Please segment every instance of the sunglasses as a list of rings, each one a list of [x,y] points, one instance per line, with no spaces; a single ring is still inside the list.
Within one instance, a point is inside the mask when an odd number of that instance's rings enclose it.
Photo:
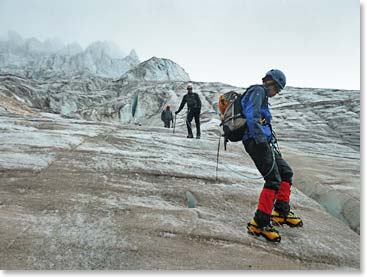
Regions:
[[[275,91],[276,89],[277,93],[281,93],[279,92],[283,89],[276,83],[274,83]]]
[[[281,93],[279,92],[283,89],[274,81],[270,82],[269,81],[266,85],[267,88],[271,87],[269,86],[274,86],[275,89],[277,93]]]

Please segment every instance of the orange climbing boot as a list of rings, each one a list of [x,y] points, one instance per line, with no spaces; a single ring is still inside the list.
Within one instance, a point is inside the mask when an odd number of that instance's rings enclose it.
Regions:
[[[285,224],[291,227],[301,227],[303,226],[303,222],[301,218],[297,216],[294,212],[290,211],[288,213],[286,216],[281,215],[280,213],[274,210],[271,215],[271,219],[274,225],[281,225]]]
[[[259,227],[254,219],[252,219],[247,225],[247,229],[249,234],[251,235],[258,236],[262,236],[267,240],[273,242],[279,242],[281,241],[281,237],[278,231],[270,224],[264,227]]]

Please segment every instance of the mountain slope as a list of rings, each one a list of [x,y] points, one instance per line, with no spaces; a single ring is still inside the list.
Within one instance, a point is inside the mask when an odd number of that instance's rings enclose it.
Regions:
[[[271,99],[273,118],[273,126],[280,142],[281,151],[286,153],[286,158],[295,168],[294,185],[321,204],[332,214],[344,222],[359,234],[360,227],[360,181],[359,110],[359,91],[342,91],[335,94],[335,90],[298,88],[289,87],[278,96]],[[0,95],[12,98],[26,106],[60,114],[70,117],[109,122],[138,123],[144,126],[161,126],[160,113],[166,104],[171,104],[173,110],[177,110],[186,89],[187,82],[127,82],[122,80],[114,81],[110,79],[87,75],[57,76],[36,81],[11,75],[0,75]],[[219,83],[206,83],[194,82],[194,91],[198,93],[203,103],[201,118],[203,137],[218,137],[220,122],[217,111],[217,100],[220,93],[231,90],[243,91],[243,89]],[[177,116],[176,129],[186,130],[184,110]],[[132,101],[136,95],[139,100],[135,118],[132,117],[131,110]],[[3,114],[13,109],[4,105]],[[241,144],[237,144],[241,147],[236,151],[243,151]]]
[[[187,81],[134,81],[123,79],[116,80],[81,73],[73,76],[58,74],[43,76],[36,80],[10,74],[0,74],[0,132],[3,140],[0,149],[0,211],[1,221],[7,223],[0,226],[0,263],[8,268],[108,269],[245,269],[249,268],[264,269],[341,269],[359,268],[360,230],[360,92],[288,87],[278,96],[270,99],[273,116],[273,128],[277,132],[282,154],[294,169],[291,208],[305,220],[304,229],[279,228],[284,240],[276,246],[246,236],[245,224],[253,216],[263,181],[259,177],[256,169],[240,143],[230,143],[226,152],[220,150],[217,182],[215,178],[220,121],[217,110],[218,94],[231,90],[240,92],[245,89],[219,83],[193,82],[194,92],[198,93],[202,101],[202,140],[186,140],[185,109],[177,116],[175,134],[161,127],[160,113],[166,104],[171,104],[173,111],[177,109],[186,90]],[[185,197],[189,190],[197,200],[197,209],[187,209]],[[135,118],[131,114],[132,100],[137,96],[139,100]],[[260,259],[266,254],[267,260]]]
[[[283,242],[275,245],[246,235],[245,223],[253,216],[262,184],[261,180],[245,180],[223,165],[229,166],[248,176],[258,176],[251,161],[240,151],[241,145],[231,144],[232,152],[221,152],[219,174],[219,181],[215,181],[217,138],[209,136],[199,140],[186,140],[184,131],[179,128],[174,136],[170,130],[159,127],[114,124],[62,118],[58,115],[42,113],[37,116],[17,115],[13,113],[0,117],[0,130],[3,140],[0,149],[1,184],[0,193],[0,260],[3,269],[189,269],[349,269],[360,269],[360,237],[343,223],[329,214],[318,204],[296,188],[292,189],[293,209],[304,219],[305,225],[302,229],[280,228]],[[186,208],[186,191],[191,191],[197,201],[197,208]]]

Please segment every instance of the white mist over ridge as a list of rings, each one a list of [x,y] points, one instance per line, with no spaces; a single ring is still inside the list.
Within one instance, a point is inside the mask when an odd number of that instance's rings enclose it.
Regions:
[[[128,55],[121,50],[115,43],[108,41],[101,41],[93,42],[84,49],[76,42],[65,45],[58,39],[46,40],[42,42],[35,38],[30,38],[24,39],[17,33],[9,30],[7,39],[0,40],[0,72],[5,73],[13,73],[36,78],[42,75],[52,75],[53,73],[74,74],[80,72],[85,72],[104,77],[110,77],[114,78],[118,77],[141,62],[133,48]]]

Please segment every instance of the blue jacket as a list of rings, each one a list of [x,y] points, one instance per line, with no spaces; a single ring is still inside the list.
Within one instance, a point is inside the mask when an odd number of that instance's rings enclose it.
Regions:
[[[241,101],[242,108],[242,112],[247,121],[248,127],[243,136],[243,141],[253,138],[257,144],[263,142],[270,142],[272,135],[270,125],[272,117],[269,109],[268,98],[269,90],[260,85],[253,85],[247,89],[247,91]],[[260,122],[261,120],[265,120],[265,124]]]

